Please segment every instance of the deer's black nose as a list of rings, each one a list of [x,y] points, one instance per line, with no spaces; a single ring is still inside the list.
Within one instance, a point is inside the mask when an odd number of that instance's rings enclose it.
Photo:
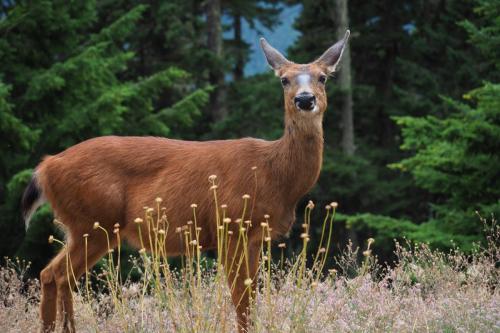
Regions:
[[[302,110],[309,111],[313,110],[314,109],[316,100],[314,95],[309,93],[301,93],[294,98],[294,102],[296,106]]]

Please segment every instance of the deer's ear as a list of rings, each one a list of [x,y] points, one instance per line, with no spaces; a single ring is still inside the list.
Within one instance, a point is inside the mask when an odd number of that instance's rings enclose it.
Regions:
[[[260,41],[261,46],[267,61],[270,67],[274,70],[277,75],[278,71],[285,65],[290,63],[290,61],[285,58],[281,53],[274,48],[263,38],[261,38]]]
[[[340,60],[346,45],[349,38],[350,32],[351,31],[347,30],[343,39],[340,40],[323,53],[323,55],[315,62],[325,67],[329,74],[330,73],[334,72]]]

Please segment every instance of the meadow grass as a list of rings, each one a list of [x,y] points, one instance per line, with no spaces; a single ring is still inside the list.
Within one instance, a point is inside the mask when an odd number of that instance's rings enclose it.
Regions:
[[[250,314],[252,321],[251,332],[500,332],[500,296],[498,287],[500,254],[500,229],[494,219],[487,224],[489,229],[487,242],[468,255],[456,250],[445,253],[431,249],[424,244],[396,244],[396,262],[391,266],[380,266],[371,250],[374,239],[368,239],[362,250],[349,247],[335,255],[336,269],[325,267],[330,250],[336,204],[327,205],[318,249],[309,249],[310,214],[315,205],[310,202],[306,207],[302,235],[302,250],[291,260],[284,260],[284,243],[271,247],[269,220],[259,224],[263,230],[259,276]],[[146,224],[150,234],[141,235],[142,242],[149,242],[151,253],[139,248],[139,256],[131,258],[134,269],[142,275],[138,281],[128,278],[123,278],[118,264],[122,248],[110,250],[101,271],[89,271],[78,281],[74,296],[77,331],[85,332],[236,332],[235,314],[223,266],[232,265],[237,269],[246,263],[246,254],[230,263],[224,254],[229,242],[236,241],[245,247],[248,229],[243,218],[232,221],[226,216],[224,204],[217,211],[218,259],[212,263],[204,256],[198,240],[202,229],[198,227],[196,219],[196,205],[192,204],[193,218],[186,226],[172,231],[161,207],[162,200],[158,198],[153,208],[145,207],[145,217],[136,219],[138,231]],[[25,279],[27,265],[18,260],[7,260],[6,265],[0,268],[0,332],[31,332],[38,330],[39,281]],[[164,251],[165,236],[170,232],[175,232],[187,248],[180,269],[171,269]],[[121,237],[118,224],[111,235],[96,222],[93,232],[104,232],[109,237]],[[238,235],[232,234],[228,228],[231,223],[240,223]],[[71,269],[67,270],[68,279],[74,279]],[[51,236],[50,241],[65,244]],[[244,196],[246,208],[249,196]],[[91,240],[85,235],[86,242]]]

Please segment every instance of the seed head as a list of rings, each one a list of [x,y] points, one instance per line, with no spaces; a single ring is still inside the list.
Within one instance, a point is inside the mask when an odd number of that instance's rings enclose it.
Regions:
[[[314,203],[310,200],[307,205],[307,208],[312,209],[315,207]]]
[[[261,227],[263,227],[264,228],[269,226],[270,225],[266,222],[262,222],[260,223]]]
[[[243,219],[239,218],[235,220],[235,223],[239,223],[238,224],[242,222],[242,220]]]
[[[280,248],[286,248],[286,243],[279,243],[278,246]]]
[[[337,274],[337,270],[335,269],[329,269],[328,272],[332,275],[336,275]]]
[[[246,230],[246,228],[242,227],[238,230],[240,230],[240,232],[245,232]]]
[[[84,239],[85,238],[88,238],[90,236],[88,235],[90,234],[87,233],[83,234]]]
[[[251,221],[250,220],[246,220],[243,222],[247,225],[250,225],[251,223]]]
[[[308,225],[305,223],[301,225],[303,226],[302,227],[306,229],[307,229]]]
[[[271,241],[271,237],[266,237],[263,239],[267,242],[270,242]]]
[[[323,247],[319,249],[319,253],[325,253],[326,251],[327,250]]]
[[[301,233],[300,237],[303,239],[307,238],[308,236],[308,234],[306,233]]]
[[[192,240],[190,243],[190,245],[197,245],[197,240]]]
[[[143,223],[143,219],[141,218],[137,218],[133,221],[138,224]]]
[[[53,243],[54,241],[54,236],[52,235],[50,235],[48,239],[49,244]]]
[[[93,228],[94,230],[98,228],[99,228],[100,225],[99,222],[94,222]]]
[[[249,194],[245,194],[241,197],[246,200],[246,199],[250,199],[250,195]]]
[[[218,177],[215,175],[210,175],[208,178],[209,181],[211,182],[216,181],[214,180]]]
[[[327,211],[331,209],[332,208],[331,205],[326,205],[325,208]]]
[[[153,213],[154,211],[154,209],[152,208],[147,208],[146,211],[146,213]]]
[[[367,240],[368,246],[369,246],[375,242],[375,239],[374,238],[370,238]]]
[[[221,225],[219,226],[218,227],[219,230],[224,230],[224,226]]]
[[[162,202],[162,198],[161,197],[157,197],[155,200],[155,202],[159,204],[160,203]]]
[[[263,261],[267,261],[269,259],[268,256],[264,256],[262,257]]]
[[[140,254],[144,254],[146,251],[146,249],[145,248],[141,248],[139,251]]]
[[[270,215],[266,214],[264,216],[265,219],[269,219],[270,217]]]
[[[245,278],[244,285],[248,287],[249,286],[252,284],[252,279],[248,278],[246,280]]]
[[[200,231],[203,229],[200,227],[196,227],[196,231]]]
[[[193,205],[192,203],[190,207],[193,208],[197,208],[197,204],[193,203]]]
[[[187,220],[187,225],[192,225],[193,223],[193,221],[189,220],[188,222]]]
[[[159,234],[164,235],[166,234],[164,233],[166,233],[164,229],[160,229],[158,232]]]
[[[212,185],[210,188],[210,190],[215,190],[219,187],[216,185]]]
[[[231,223],[231,219],[229,218],[224,218],[223,221],[225,223]]]
[[[175,231],[177,233],[181,233],[182,229],[181,227],[177,227]]]
[[[108,249],[108,253],[111,254],[114,252],[114,249]]]
[[[252,166],[251,169],[252,170],[254,171],[257,170],[257,166]]]
[[[330,206],[333,208],[337,208],[338,207],[338,203],[337,202],[334,202],[330,203]]]
[[[371,250],[367,250],[363,251],[363,256],[368,257],[371,255]]]
[[[222,204],[221,207],[221,209],[226,209],[227,208],[227,204]]]
[[[118,234],[119,232],[119,228],[114,228],[113,232],[114,234]]]
[[[232,235],[233,233],[233,231],[229,230],[228,231],[228,235]]]
[[[114,228],[119,228],[120,227],[119,223],[115,223],[114,226]]]

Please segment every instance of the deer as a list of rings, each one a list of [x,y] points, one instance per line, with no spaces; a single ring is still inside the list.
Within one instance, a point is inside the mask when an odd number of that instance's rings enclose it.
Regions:
[[[155,137],[130,137],[108,136],[93,138],[70,147],[57,155],[45,156],[36,167],[23,195],[21,203],[22,213],[27,227],[33,213],[45,202],[49,203],[57,220],[64,226],[66,244],[40,273],[41,297],[40,303],[41,333],[53,332],[56,327],[56,317],[62,332],[76,332],[72,296],[75,282],[67,276],[68,264],[77,280],[85,273],[85,261],[90,268],[109,251],[104,233],[93,233],[84,258],[84,235],[92,233],[94,221],[99,221],[101,227],[111,233],[118,222],[122,240],[139,249],[141,245],[135,219],[142,214],[144,206],[160,197],[173,229],[182,226],[192,218],[190,207],[194,202],[197,206],[198,225],[203,228],[199,241],[205,251],[216,247],[216,234],[211,193],[201,187],[211,175],[216,175],[222,189],[219,201],[227,204],[227,216],[238,216],[242,209],[242,197],[248,189],[256,187],[252,217],[259,220],[269,213],[269,229],[273,240],[285,236],[295,221],[296,206],[317,182],[321,170],[324,140],[322,121],[327,108],[326,81],[336,70],[350,34],[348,29],[344,38],[338,41],[313,62],[306,64],[297,64],[289,60],[262,38],[260,44],[268,64],[280,80],[284,95],[284,128],[282,137],[273,141],[251,138],[209,141],[186,141]],[[226,268],[227,281],[233,285],[231,296],[236,312],[236,322],[239,332],[246,332],[250,325],[248,313],[252,293],[256,291],[255,278],[258,272],[262,229],[255,223],[248,230],[248,241],[245,246],[249,265],[243,265],[239,273]],[[182,255],[186,250],[181,241],[172,235],[167,235],[164,250],[170,256]],[[228,246],[226,255],[231,259],[241,255],[242,247]],[[109,247],[114,248],[118,245],[116,239],[110,238]],[[249,169],[258,170],[258,177],[253,177]],[[142,235],[149,231],[142,226]],[[250,277],[251,285],[245,284]],[[152,251],[146,244],[146,251]]]

